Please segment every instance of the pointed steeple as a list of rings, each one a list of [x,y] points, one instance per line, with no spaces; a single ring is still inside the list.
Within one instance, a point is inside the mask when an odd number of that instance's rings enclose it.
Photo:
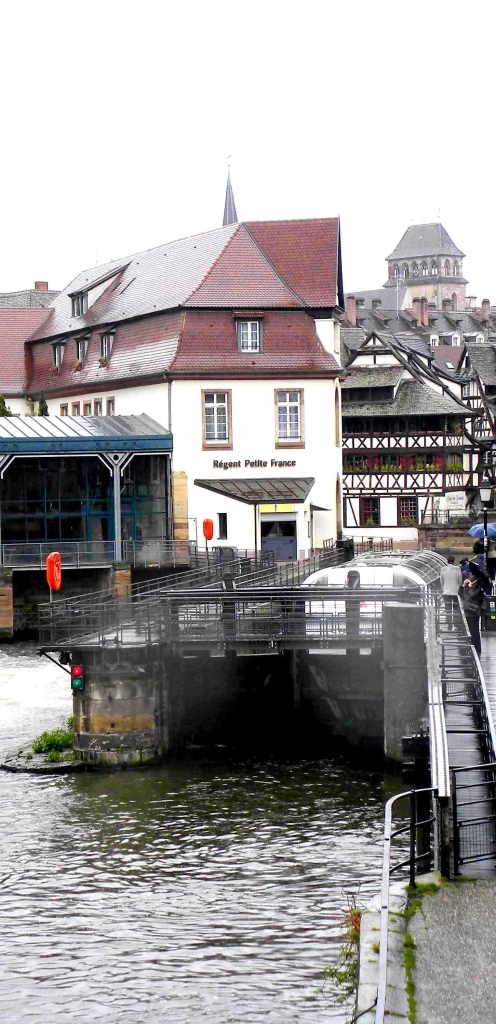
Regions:
[[[230,175],[230,170],[228,166],[228,174],[223,221],[223,226],[227,226],[238,222],[236,209]]]

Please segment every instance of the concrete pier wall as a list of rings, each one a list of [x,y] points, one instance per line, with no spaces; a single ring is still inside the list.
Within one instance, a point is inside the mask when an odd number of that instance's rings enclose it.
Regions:
[[[12,571],[7,569],[0,569],[0,642],[12,641],[14,634],[14,612],[13,589]]]
[[[164,719],[167,696],[162,686],[160,647],[140,648],[77,649],[72,652],[72,664],[82,664],[84,672],[84,688],[82,693],[74,692],[75,750],[80,759],[99,766],[151,764],[160,760],[163,752]]]
[[[74,694],[75,750],[82,759],[100,765],[151,764],[190,747],[229,747],[251,754],[261,751],[281,752],[299,746],[332,755],[338,741],[382,752],[384,709],[380,650],[368,655],[351,654],[348,658],[291,651],[238,657],[233,651],[216,657],[206,650],[191,656],[173,653],[165,644],[134,647],[73,650],[72,662],[84,665],[84,692]]]
[[[428,684],[426,650],[424,639],[424,611],[422,606],[391,603],[383,606],[384,706],[384,752],[387,758],[402,763],[402,737],[418,732],[422,722],[428,724]]]

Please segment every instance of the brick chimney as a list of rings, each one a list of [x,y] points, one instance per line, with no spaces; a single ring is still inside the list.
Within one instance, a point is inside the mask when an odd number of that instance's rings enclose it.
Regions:
[[[34,288],[35,286],[35,290],[46,291],[48,290],[48,282],[44,281],[35,281]]]
[[[412,306],[413,316],[417,323],[418,324],[422,324],[421,302],[420,298],[417,297],[413,299]]]
[[[428,305],[428,301],[426,297],[421,297],[421,321],[423,326],[429,327],[429,318]]]
[[[346,315],[348,320],[350,324],[354,327],[356,326],[356,311],[357,305],[355,296],[347,296],[346,305]]]
[[[488,322],[490,318],[491,311],[490,306],[490,299],[484,298],[482,302],[481,312],[480,317],[483,322]]]

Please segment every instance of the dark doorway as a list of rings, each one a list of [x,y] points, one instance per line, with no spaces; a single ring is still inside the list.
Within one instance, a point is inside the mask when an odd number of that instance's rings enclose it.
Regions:
[[[276,561],[283,561],[296,560],[297,553],[296,520],[280,520],[272,522],[261,522],[261,540],[262,552],[272,551]]]

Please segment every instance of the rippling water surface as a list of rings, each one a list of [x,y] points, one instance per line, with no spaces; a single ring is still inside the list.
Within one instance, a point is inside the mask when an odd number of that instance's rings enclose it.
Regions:
[[[3,1024],[53,1024],[76,1021],[133,1024],[228,1024],[345,1021],[346,1011],[335,1005],[331,986],[322,991],[324,965],[337,961],[347,892],[359,888],[362,902],[378,890],[382,830],[385,790],[383,778],[330,760],[300,761],[184,762],[145,772],[88,774],[47,778],[0,774],[0,1018]],[[32,647],[0,648],[0,755],[21,745],[45,728],[60,724],[72,711],[68,675],[38,656]]]

